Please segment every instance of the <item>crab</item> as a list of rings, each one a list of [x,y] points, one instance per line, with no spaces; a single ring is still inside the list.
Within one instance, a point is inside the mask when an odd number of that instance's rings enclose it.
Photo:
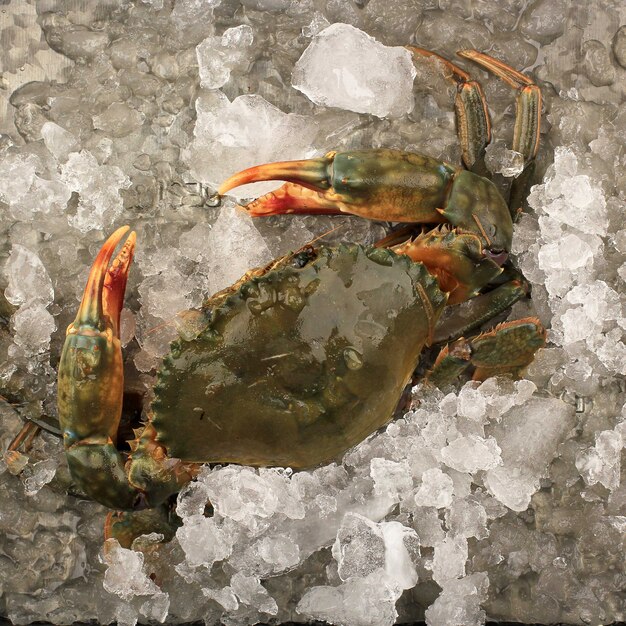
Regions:
[[[220,186],[220,195],[243,183],[279,179],[287,182],[281,187],[244,207],[254,217],[287,213],[349,213],[372,219],[409,223],[372,247],[311,245],[248,273],[231,287],[209,298],[200,309],[184,313],[181,333],[162,362],[147,419],[125,453],[115,447],[123,400],[123,360],[120,342],[120,314],[136,239],[132,231],[114,257],[129,228],[118,228],[103,245],[94,262],[75,321],[68,327],[58,374],[58,411],[69,469],[79,490],[113,510],[106,519],[105,534],[128,547],[140,533],[155,531],[170,539],[176,527],[171,500],[205,463],[308,468],[330,462],[389,422],[424,348],[448,338],[426,377],[431,384],[446,385],[468,369],[478,381],[497,373],[519,374],[545,342],[545,332],[537,318],[516,319],[470,338],[463,337],[528,294],[526,284],[507,259],[513,226],[539,145],[541,91],[529,78],[491,57],[475,51],[460,52],[518,89],[514,149],[524,154],[526,167],[513,186],[508,205],[493,183],[484,176],[484,150],[491,137],[487,108],[480,86],[455,64],[443,60],[458,85],[456,104],[465,170],[427,156],[388,149],[332,152],[315,159],[259,165],[235,174]],[[470,300],[469,317],[449,315],[444,325],[440,323],[445,308]],[[433,54],[413,47],[414,54]]]

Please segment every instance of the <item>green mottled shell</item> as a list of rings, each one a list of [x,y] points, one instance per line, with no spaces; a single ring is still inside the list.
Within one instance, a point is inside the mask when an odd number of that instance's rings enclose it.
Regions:
[[[259,466],[310,467],[333,459],[385,424],[390,418],[447,298],[423,265],[388,251],[352,245],[319,249],[317,258],[303,267],[283,266],[245,283],[206,314],[206,322],[195,338],[175,341],[160,371],[153,408],[153,423],[170,456],[193,462],[235,463]]]

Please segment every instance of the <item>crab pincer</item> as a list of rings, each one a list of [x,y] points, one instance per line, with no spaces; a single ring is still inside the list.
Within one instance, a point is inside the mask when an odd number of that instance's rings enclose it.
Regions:
[[[114,445],[122,410],[123,384],[123,365],[119,333],[121,309],[136,238],[135,233],[131,231],[118,255],[113,259],[114,251],[130,228],[125,226],[116,230],[103,245],[92,266],[82,300],[75,319],[68,327],[59,366],[58,387],[58,400],[59,418],[71,472],[89,495],[105,493],[105,498],[130,506],[137,494],[128,484],[121,458]],[[106,467],[109,471],[92,474],[92,467]]]

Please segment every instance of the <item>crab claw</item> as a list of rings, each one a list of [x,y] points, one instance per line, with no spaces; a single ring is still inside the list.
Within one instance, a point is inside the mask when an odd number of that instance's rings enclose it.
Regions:
[[[285,180],[286,184],[243,207],[252,217],[291,213],[298,211],[320,214],[336,214],[342,211],[337,201],[337,196],[332,190],[332,166],[335,153],[332,152],[321,158],[271,163],[251,167],[235,174],[222,183],[218,191],[218,195],[223,195],[235,187],[255,182],[271,180]]]
[[[323,157],[305,160],[264,164],[249,168],[230,177],[220,187],[218,192],[221,196],[238,185],[269,180],[284,180],[286,185],[253,201],[243,208],[252,216],[270,215],[286,213],[347,213],[371,219],[405,222],[440,223],[445,219],[435,210],[444,205],[448,188],[455,171],[452,167],[428,157],[387,149],[375,149],[344,152],[330,152]]]
[[[129,230],[127,225],[115,231],[103,245],[92,266],[75,320],[68,328],[59,366],[58,385],[58,397],[59,419],[67,447],[81,440],[104,436],[114,441],[121,413],[123,389],[123,370],[121,348],[119,338],[120,316],[128,274],[133,255],[136,237],[132,231],[119,253],[111,263],[115,249]]]
[[[130,265],[132,261],[136,239],[135,231],[131,232],[119,253],[111,263],[114,251],[128,230],[129,226],[123,226],[115,231],[103,245],[92,266],[79,309],[74,323],[74,327],[88,326],[94,329],[103,330],[108,327],[112,330],[115,336],[119,337],[120,316]]]

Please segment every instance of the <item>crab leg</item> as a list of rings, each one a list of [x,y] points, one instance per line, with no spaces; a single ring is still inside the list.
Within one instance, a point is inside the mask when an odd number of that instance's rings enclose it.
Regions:
[[[542,98],[540,89],[530,78],[512,68],[506,64],[490,56],[475,50],[465,50],[458,52],[459,56],[469,59],[485,68],[503,80],[512,87],[518,91],[516,103],[516,122],[514,132],[513,149],[523,155],[527,164],[536,157],[539,145]]]
[[[514,180],[511,187],[509,201],[509,207],[514,221],[519,216],[524,199],[527,193],[534,170],[535,160],[539,146],[541,122],[542,97],[540,88],[528,77],[495,58],[475,50],[458,51],[459,56],[472,60],[505,81],[509,85],[517,90],[516,107],[516,119],[512,149],[524,156],[525,165],[523,170]]]
[[[443,348],[427,378],[430,383],[440,387],[453,382],[469,367],[474,367],[473,380],[484,380],[491,376],[502,374],[519,376],[520,372],[531,363],[537,350],[545,345],[546,332],[538,318],[531,317],[500,324],[493,329],[470,339],[461,338]]]
[[[491,125],[486,100],[480,84],[471,78],[469,74],[447,59],[431,51],[414,46],[406,46],[412,53],[423,56],[436,58],[443,64],[457,84],[457,92],[455,98],[455,108],[457,119],[458,133],[462,149],[462,157],[467,168],[482,175],[485,173],[483,160],[485,148],[491,142]]]

